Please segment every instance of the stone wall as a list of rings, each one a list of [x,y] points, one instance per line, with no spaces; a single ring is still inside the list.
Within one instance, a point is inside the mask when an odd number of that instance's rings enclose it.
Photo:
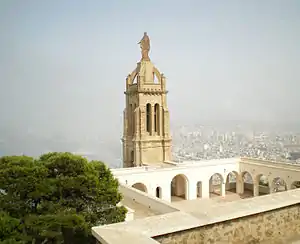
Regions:
[[[292,239],[299,238],[300,232],[300,204],[299,204],[253,215],[213,224],[187,230],[154,237],[154,239],[163,244],[176,244],[180,243],[189,244],[223,244],[227,243],[236,244],[252,244],[256,243],[281,244],[285,244],[292,243]]]

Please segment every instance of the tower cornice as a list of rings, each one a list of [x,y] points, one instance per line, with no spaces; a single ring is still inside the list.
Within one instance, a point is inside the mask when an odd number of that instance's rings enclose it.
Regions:
[[[161,91],[149,90],[144,89],[142,90],[128,91],[124,91],[125,96],[126,95],[130,95],[138,93],[138,94],[142,93],[146,95],[146,94],[149,95],[157,95],[166,94],[169,92],[167,91]]]

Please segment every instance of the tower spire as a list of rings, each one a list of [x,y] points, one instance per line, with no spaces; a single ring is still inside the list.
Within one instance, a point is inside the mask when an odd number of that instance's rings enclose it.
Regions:
[[[169,131],[169,114],[166,97],[167,93],[166,86],[166,79],[164,75],[160,73],[150,60],[149,56],[150,44],[150,39],[145,31],[143,38],[139,43],[141,48],[142,58],[133,72],[126,77],[126,89],[125,93],[126,101],[126,106],[124,110],[124,126],[122,142],[123,142],[123,161],[124,167],[129,167],[160,164],[171,160],[171,137]]]

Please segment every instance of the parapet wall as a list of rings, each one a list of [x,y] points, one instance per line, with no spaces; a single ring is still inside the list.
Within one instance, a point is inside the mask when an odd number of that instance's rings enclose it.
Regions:
[[[154,197],[134,188],[130,187],[129,186],[120,184],[119,189],[119,190],[126,198],[141,204],[142,205],[154,211],[155,212],[162,214],[174,212],[179,210],[172,206],[170,203],[156,197]]]
[[[99,227],[92,228],[93,235],[103,244],[131,243],[148,244],[162,243],[167,244],[183,243],[190,244],[210,244],[214,243],[218,244],[233,243],[231,244],[246,243],[265,243],[290,244],[292,238],[300,238],[300,189],[296,189],[289,191],[231,202],[208,206],[204,209],[200,209],[195,212],[189,213],[178,211],[137,220]]]
[[[292,242],[300,239],[300,204],[294,205],[253,215],[225,221],[196,228],[177,232],[155,237],[152,237],[161,244],[175,244],[179,243],[194,244],[202,244],[213,243],[220,244],[231,243],[236,244],[241,243],[245,244],[264,243],[291,244]]]

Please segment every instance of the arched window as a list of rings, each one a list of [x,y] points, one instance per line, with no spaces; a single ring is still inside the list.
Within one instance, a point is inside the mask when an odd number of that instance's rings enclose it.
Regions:
[[[146,131],[150,133],[151,129],[151,104],[148,103],[146,106]]]
[[[158,133],[159,135],[159,104],[155,104],[154,109],[154,131]]]
[[[134,122],[132,118],[134,117],[132,117],[133,111],[133,106],[131,103],[129,106],[129,115],[128,113],[129,126],[128,124],[129,135],[131,135],[133,131],[132,126],[133,126],[133,122]]]
[[[132,106],[132,135],[136,134],[135,133],[135,110],[136,106],[134,103]]]

